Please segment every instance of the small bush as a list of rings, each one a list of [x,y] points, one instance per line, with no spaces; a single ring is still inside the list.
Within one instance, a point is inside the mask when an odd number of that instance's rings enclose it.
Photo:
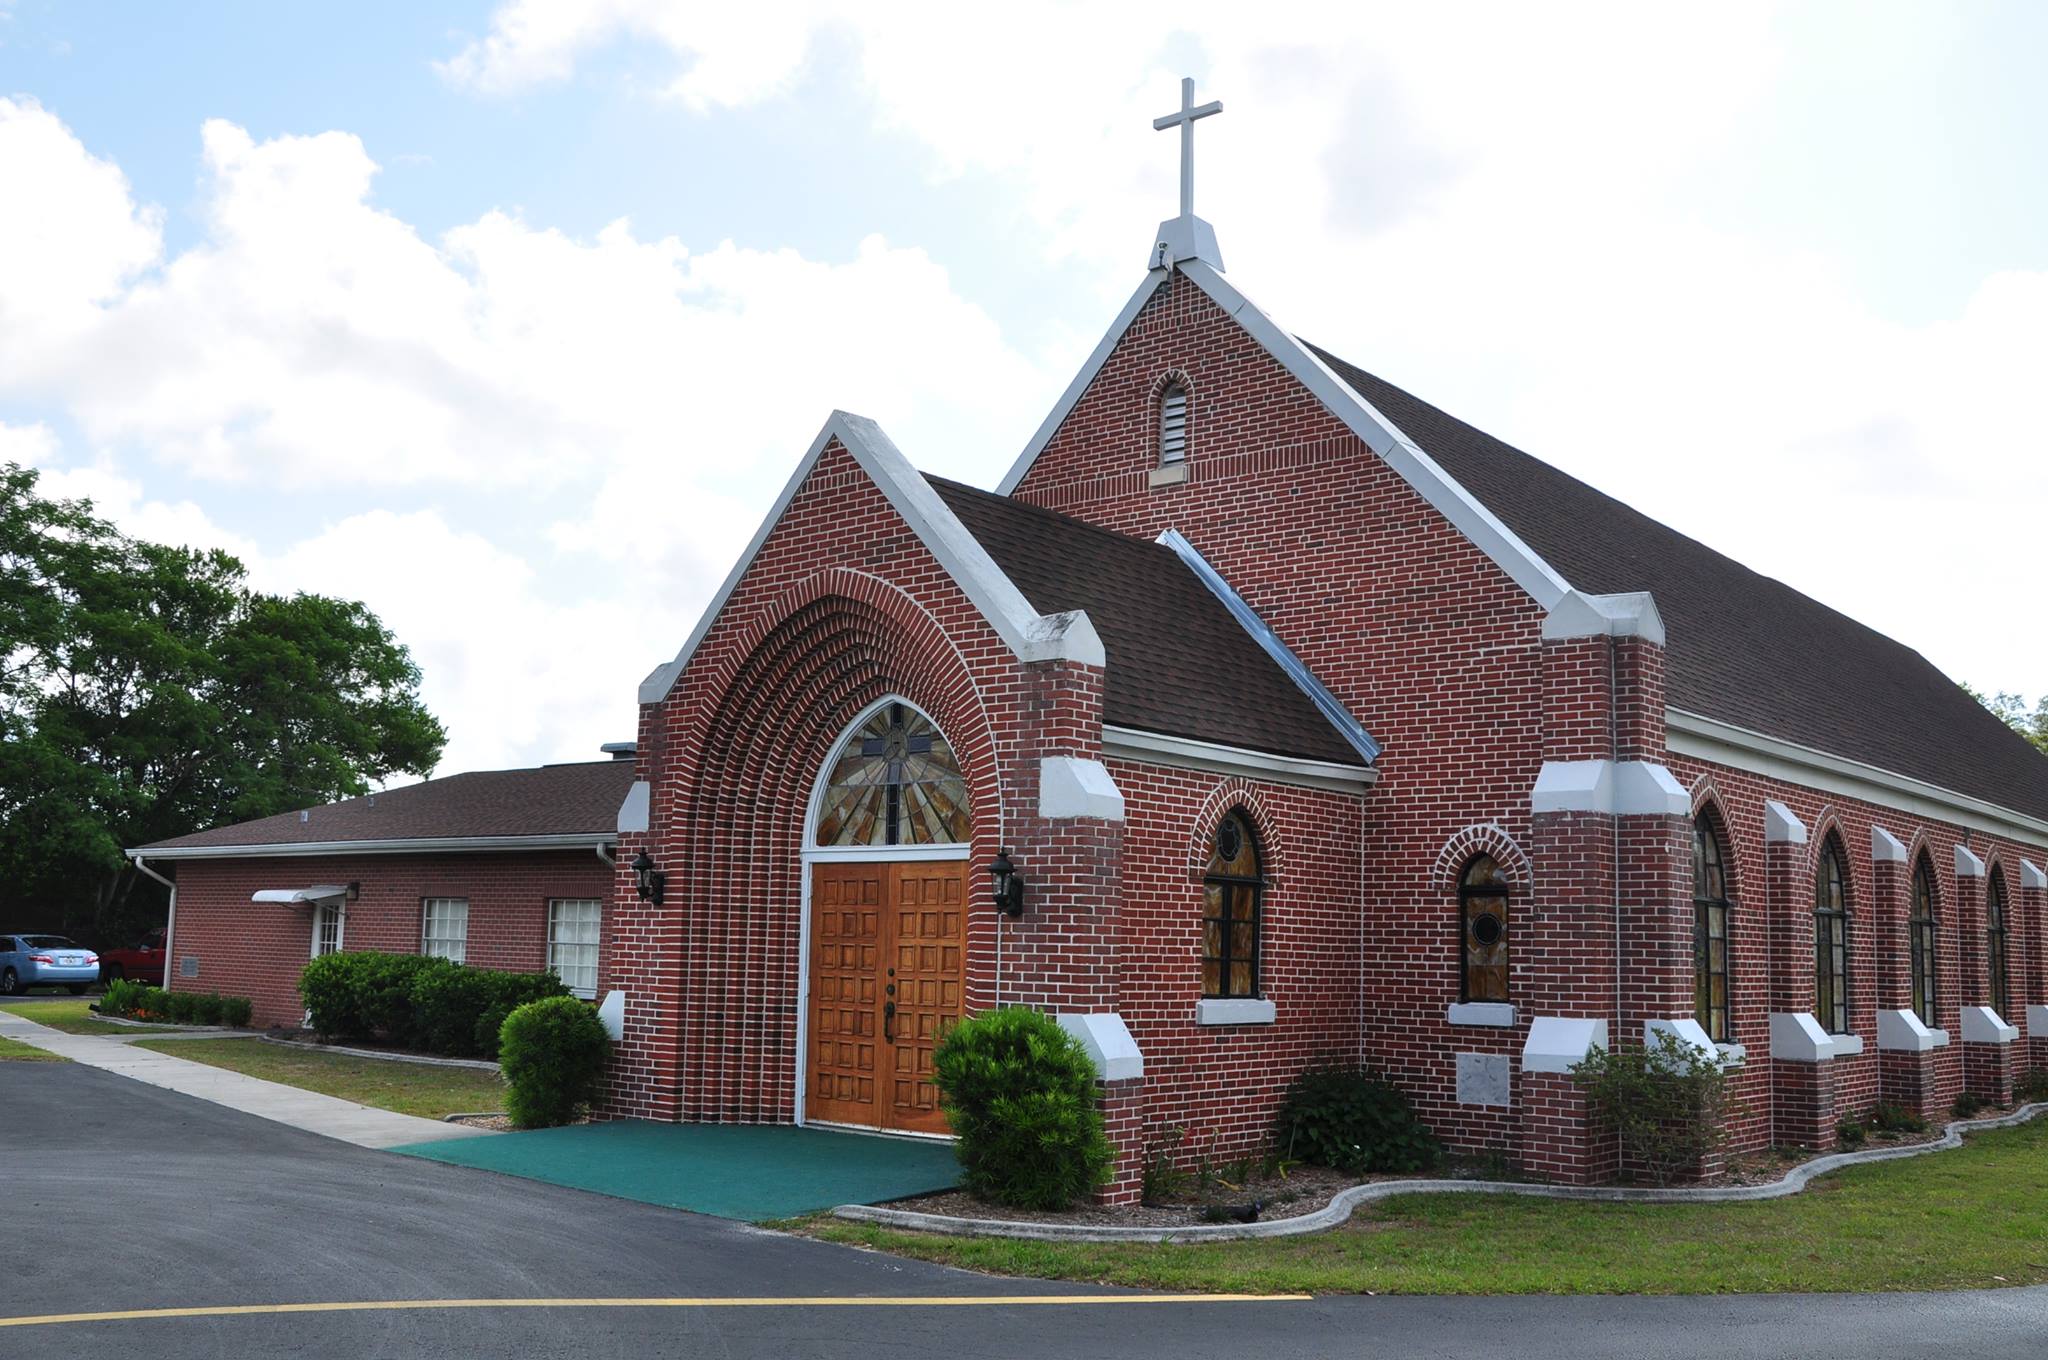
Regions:
[[[1880,1131],[1891,1133],[1923,1133],[1927,1126],[1925,1120],[1901,1106],[1894,1104],[1880,1104],[1874,1108],[1870,1117],[1871,1126]]]
[[[104,1015],[129,1016],[147,991],[155,990],[142,983],[123,978],[110,981],[96,1008]]]
[[[2022,1104],[2048,1101],[2048,1069],[2033,1067],[2015,1081],[2014,1093],[2015,1101]]]
[[[1866,1141],[1866,1130],[1861,1122],[1851,1119],[1838,1122],[1836,1133],[1839,1146],[1844,1149],[1851,1149],[1859,1147]]]
[[[967,1190],[1001,1205],[1044,1210],[1062,1209],[1108,1182],[1116,1154],[1105,1134],[1098,1104],[1095,1069],[1081,1043],[1047,1015],[1025,1008],[1004,1008],[961,1021],[940,1040],[934,1059],[935,1078],[952,1131]]]
[[[1726,1139],[1727,1083],[1718,1055],[1702,1051],[1668,1031],[1659,1030],[1651,1044],[1626,1050],[1596,1049],[1571,1072],[1585,1095],[1593,1122],[1616,1133],[1625,1164],[1642,1169],[1658,1186],[1695,1171]]]
[[[518,973],[468,967],[438,957],[363,952],[327,954],[310,961],[301,974],[300,989],[314,1030],[324,1038],[372,1040],[459,1057],[496,1057],[502,1024],[513,1010],[529,1001],[568,994],[554,973]]]
[[[592,1006],[567,995],[532,1001],[513,1010],[504,1021],[499,1044],[501,1066],[507,1086],[506,1108],[514,1123],[522,1128],[554,1127],[570,1121],[598,1095],[604,1067],[610,1056],[610,1039]]]
[[[1416,1115],[1404,1092],[1371,1069],[1330,1064],[1305,1070],[1289,1087],[1278,1118],[1277,1145],[1284,1156],[1355,1174],[1418,1172],[1436,1167],[1442,1159],[1442,1145]]]
[[[1990,1101],[1976,1093],[1965,1091],[1957,1097],[1950,1110],[1954,1119],[1963,1120],[1974,1118],[1986,1109],[1992,1108]]]
[[[245,1028],[249,1026],[253,1015],[253,1004],[250,999],[239,997],[223,997],[222,1023],[238,1028]]]

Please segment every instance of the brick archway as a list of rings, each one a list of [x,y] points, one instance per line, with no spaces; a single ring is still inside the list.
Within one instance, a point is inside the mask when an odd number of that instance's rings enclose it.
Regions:
[[[712,691],[689,706],[691,722],[670,734],[656,853],[669,873],[668,911],[679,921],[675,1074],[681,1119],[712,1122],[784,1122],[794,1117],[803,868],[802,841],[816,777],[848,723],[863,707],[898,694],[929,714],[951,740],[968,784],[976,858],[995,843],[1002,821],[994,730],[965,660],[931,617],[895,588],[861,573],[835,569],[798,582],[746,626],[744,641],[703,677],[683,677]]]

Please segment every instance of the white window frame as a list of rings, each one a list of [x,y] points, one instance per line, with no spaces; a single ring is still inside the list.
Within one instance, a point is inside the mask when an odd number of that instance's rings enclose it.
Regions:
[[[466,963],[467,931],[469,916],[469,899],[461,897],[428,897],[422,899],[420,952],[423,956],[445,958],[457,964]],[[459,934],[447,929],[445,923],[453,908],[459,908]],[[442,908],[443,929],[436,934],[436,908]]]
[[[309,958],[319,958],[324,954],[321,945],[322,926],[330,918],[334,924],[334,947],[325,953],[343,953],[346,914],[342,902],[335,900],[325,900],[312,903],[311,936]]]
[[[547,904],[546,939],[546,965],[569,989],[572,995],[585,999],[596,999],[602,926],[603,904],[602,898],[550,898]],[[588,987],[580,986],[564,972],[557,950],[588,950]],[[567,907],[579,908],[578,926],[588,925],[589,939],[564,940],[557,937],[562,924],[561,909]],[[580,915],[580,908],[591,909],[587,921]],[[580,963],[574,966],[580,974],[584,966]]]

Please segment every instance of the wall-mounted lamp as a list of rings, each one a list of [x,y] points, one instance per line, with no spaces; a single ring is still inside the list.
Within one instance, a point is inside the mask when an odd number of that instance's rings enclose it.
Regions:
[[[991,877],[993,903],[999,911],[1013,918],[1021,917],[1024,909],[1025,879],[1016,872],[1006,849],[999,849],[996,859],[987,867]]]
[[[637,896],[644,901],[648,901],[660,906],[664,901],[666,875],[656,870],[655,863],[646,851],[642,849],[631,862],[635,877]]]

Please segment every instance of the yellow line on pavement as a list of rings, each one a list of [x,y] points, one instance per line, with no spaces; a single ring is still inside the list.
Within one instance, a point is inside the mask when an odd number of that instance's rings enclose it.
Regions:
[[[207,1306],[0,1317],[0,1328],[96,1322],[205,1317],[413,1310],[575,1308],[678,1309],[829,1307],[999,1307],[1304,1301],[1313,1297],[1306,1294],[1105,1294],[1101,1295],[871,1296],[772,1296],[750,1297],[435,1299],[425,1300],[349,1301]]]

